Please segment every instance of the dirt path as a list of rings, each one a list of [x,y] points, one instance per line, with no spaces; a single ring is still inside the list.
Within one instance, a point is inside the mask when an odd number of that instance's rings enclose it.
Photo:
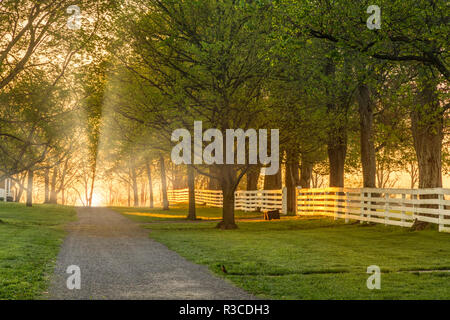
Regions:
[[[57,263],[49,292],[49,299],[252,299],[251,295],[212,274],[206,267],[197,265],[189,262],[163,245],[150,239],[147,231],[141,228],[134,222],[109,209],[103,208],[79,208],[78,213],[78,221],[69,226],[69,233],[63,244],[57,259]],[[66,271],[70,265],[79,266],[81,271],[81,289],[68,290],[66,283],[69,276]]]

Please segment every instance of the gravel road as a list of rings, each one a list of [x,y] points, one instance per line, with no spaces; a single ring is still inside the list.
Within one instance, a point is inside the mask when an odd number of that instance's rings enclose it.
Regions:
[[[78,208],[78,221],[70,224],[68,228],[69,232],[60,250],[48,295],[48,299],[219,299],[223,300],[232,299],[250,299],[254,298],[246,292],[215,276],[205,267],[191,263],[166,247],[148,237],[148,230],[141,229],[138,224],[109,209],[103,208]],[[69,276],[66,271],[70,265],[79,266],[81,271],[81,289],[68,290],[66,283]]]

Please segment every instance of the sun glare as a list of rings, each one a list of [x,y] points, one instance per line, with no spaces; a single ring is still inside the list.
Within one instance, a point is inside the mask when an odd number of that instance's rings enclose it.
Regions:
[[[98,194],[94,193],[92,198],[92,202],[91,206],[94,207],[98,207],[105,206],[106,204],[106,202],[104,200],[103,196],[102,196]],[[75,203],[76,206],[85,206],[87,205],[86,202],[80,199],[77,199]]]
[[[103,206],[104,205],[103,198],[102,196],[94,193],[93,195],[92,202],[92,206],[95,207]]]

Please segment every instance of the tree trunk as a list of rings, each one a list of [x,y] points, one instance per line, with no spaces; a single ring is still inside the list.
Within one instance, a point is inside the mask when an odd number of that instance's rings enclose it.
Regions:
[[[344,169],[346,156],[347,146],[347,135],[346,126],[342,124],[338,123],[333,131],[329,134],[328,141],[328,154],[330,171],[329,176],[329,187],[344,187]]]
[[[329,179],[329,183],[330,187],[344,187],[344,169],[347,147],[347,117],[346,113],[347,109],[342,105],[336,104],[335,98],[329,92],[333,88],[327,88],[327,93],[333,101],[327,104],[327,110],[330,121],[329,127],[327,148],[328,153],[330,170]],[[325,74],[327,77],[334,78],[336,68],[331,58],[329,58],[325,68]]]
[[[443,133],[443,115],[438,102],[434,88],[427,87],[422,90],[419,97],[420,105],[413,110],[411,114],[411,126],[415,149],[418,161],[419,173],[419,188],[438,188],[442,187],[442,165],[441,161]]]
[[[410,184],[411,189],[414,189],[417,182],[417,179],[418,171],[416,162],[412,161],[408,164],[409,166],[409,173],[411,180],[411,186]]]
[[[287,209],[288,213],[295,213],[296,201],[296,189],[299,183],[299,161],[298,154],[294,154],[289,152],[287,154],[286,170],[285,179],[285,183],[287,190]]]
[[[160,162],[161,180],[161,187],[163,202],[163,210],[169,210],[169,205],[167,193],[167,186],[166,175],[164,158],[161,154],[159,161]]]
[[[187,184],[186,174],[183,169],[185,168],[174,165],[171,170],[172,176],[172,188],[175,189],[183,189],[189,186]]]
[[[92,172],[91,182],[88,201],[88,206],[91,207],[92,205],[92,200],[94,191],[96,175],[96,166],[97,162],[96,159],[91,168]]]
[[[299,186],[301,186],[301,188],[311,188],[311,184],[313,167],[314,166],[313,162],[308,160],[306,156],[302,154],[301,157],[300,177]]]
[[[48,203],[49,201],[49,190],[50,178],[49,180],[50,171],[47,167],[44,172],[44,192],[45,194],[44,199],[44,203]]]
[[[187,219],[192,220],[196,220],[196,213],[195,192],[195,173],[194,168],[190,165],[188,165],[187,168],[188,183],[189,193],[189,209]]]
[[[146,188],[144,183],[141,184],[141,190],[140,195],[141,201],[140,199],[141,206],[145,206],[146,202]]]
[[[33,170],[28,170],[27,177],[27,195],[26,206],[28,207],[32,207],[33,203],[33,198],[32,200],[33,192],[32,194],[33,188],[33,182],[34,174]]]
[[[20,202],[20,200],[23,194],[24,190],[23,183],[25,181],[21,181],[20,185],[19,183],[19,188],[17,193],[16,195],[15,202]]]
[[[281,169],[274,175],[265,175],[264,178],[264,190],[277,190],[282,188],[282,180]]]
[[[415,149],[418,161],[419,181],[419,188],[442,188],[442,158],[443,124],[444,119],[439,103],[435,87],[427,83],[418,96],[419,103],[411,113],[411,126],[414,144]],[[418,230],[425,228],[428,223],[416,220],[411,228]],[[429,195],[421,195],[420,199],[436,199],[438,195],[431,194]],[[437,208],[435,205],[420,205],[426,208]],[[426,217],[427,214],[420,214]]]
[[[260,174],[260,170],[261,170],[260,166],[254,166],[250,169],[249,169],[246,175],[246,180],[247,184],[246,189],[248,191],[253,191],[257,190],[258,186],[258,182]]]
[[[56,165],[53,169],[53,171],[50,188],[50,197],[48,202],[52,204],[57,204],[57,196],[56,187],[56,183],[58,172],[58,168]]]
[[[329,185],[331,187],[344,187],[344,168],[346,152],[346,148],[343,146],[328,146],[328,153],[330,166]]]
[[[221,165],[220,167],[221,175],[221,179],[220,179],[223,196],[223,211],[222,209],[223,220],[216,227],[225,230],[232,229],[236,229],[237,227],[235,220],[234,208],[235,200],[235,190],[237,186],[236,177],[233,167],[233,165]]]
[[[127,206],[130,207],[131,207],[131,188],[129,182],[127,185]]]
[[[60,192],[62,196],[61,200],[63,205],[65,204],[65,197],[64,193],[65,189],[65,181],[67,173],[69,159],[71,158],[67,157],[64,163],[63,169],[60,175],[60,183],[59,188],[58,188],[56,193],[59,194]]]
[[[153,189],[151,173],[151,167],[149,162],[147,159],[146,164],[146,168],[148,181],[149,187],[150,206],[150,208],[153,208],[154,206],[154,200]]]
[[[136,170],[135,165],[133,160],[131,160],[130,163],[130,170],[132,183],[133,193],[133,201],[134,199],[133,205],[134,207],[138,207],[139,205],[139,197],[137,179]]]
[[[369,88],[365,85],[361,84],[358,89],[358,98],[360,122],[360,134],[361,156],[361,160],[363,175],[363,186],[366,188],[376,188],[376,163],[373,128],[373,104],[371,100]]]
[[[221,190],[221,188],[220,181],[217,179],[209,177],[208,189],[211,190]],[[215,166],[210,166],[209,171],[210,175],[217,177],[221,177],[221,173],[219,167]]]

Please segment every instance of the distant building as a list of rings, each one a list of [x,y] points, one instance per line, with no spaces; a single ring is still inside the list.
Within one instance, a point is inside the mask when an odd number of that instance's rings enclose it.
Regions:
[[[11,191],[11,179],[7,178],[3,178],[5,179],[0,180],[0,201],[7,201],[11,202],[15,199],[13,199],[13,194]]]

